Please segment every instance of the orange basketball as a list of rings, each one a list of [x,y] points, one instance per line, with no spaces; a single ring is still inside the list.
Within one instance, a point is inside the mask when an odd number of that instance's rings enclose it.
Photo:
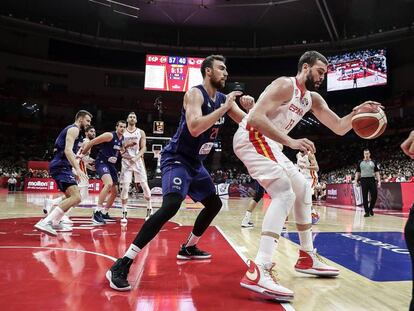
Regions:
[[[358,108],[355,115],[352,118],[352,125],[353,129],[357,135],[365,139],[373,139],[381,135],[385,131],[387,124],[387,119],[385,114],[383,110],[379,107],[374,106],[370,104],[366,104]]]

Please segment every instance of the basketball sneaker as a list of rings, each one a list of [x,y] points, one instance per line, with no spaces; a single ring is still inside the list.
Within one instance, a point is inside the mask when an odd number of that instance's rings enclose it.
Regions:
[[[319,222],[320,218],[320,217],[319,213],[315,210],[312,210],[311,214],[312,220],[312,224],[315,225]]]
[[[71,232],[72,230],[72,228],[68,226],[64,225],[62,221],[61,220],[58,224],[54,225],[52,223],[52,228],[57,232]]]
[[[105,222],[112,222],[110,223],[116,222],[116,219],[112,218],[109,214],[108,212],[104,213],[101,212],[102,218],[103,218]]]
[[[286,288],[279,284],[279,282],[274,274],[275,273],[274,269],[275,263],[271,263],[264,265],[256,264],[251,260],[249,260],[248,263],[249,268],[243,278],[241,279],[240,284],[242,287],[261,294],[269,298],[280,301],[290,301],[294,298],[294,294],[291,290]]]
[[[244,228],[250,228],[254,227],[254,223],[250,221],[246,222],[244,220],[241,224],[241,227]]]
[[[61,222],[65,225],[67,225],[71,226],[75,223],[65,214],[61,219]]]
[[[93,224],[100,225],[105,225],[106,223],[102,216],[102,213],[100,211],[96,211],[93,213],[92,220]]]
[[[110,269],[106,272],[106,277],[110,284],[110,287],[116,290],[121,291],[127,291],[131,290],[131,286],[128,282],[127,278],[131,264],[132,264],[133,260],[127,257],[123,257],[118,259]]]
[[[128,221],[127,216],[127,212],[123,212],[123,215],[120,221],[121,224],[123,225],[127,224]]]
[[[181,248],[178,253],[177,255],[177,259],[185,260],[198,259],[207,259],[211,258],[211,254],[207,252],[203,251],[196,247],[196,245],[187,247],[185,247],[185,244],[182,244]]]
[[[47,215],[50,211],[53,205],[53,203],[51,199],[46,198],[43,203],[43,213]]]
[[[295,270],[298,272],[319,276],[333,277],[339,275],[339,269],[328,265],[321,257],[317,252],[317,248],[312,251],[308,252],[299,249],[299,257],[297,262],[295,265]]]
[[[57,236],[57,234],[56,230],[52,227],[52,223],[50,222],[44,222],[44,220],[42,219],[33,226],[40,231],[41,231],[45,233],[53,236]]]

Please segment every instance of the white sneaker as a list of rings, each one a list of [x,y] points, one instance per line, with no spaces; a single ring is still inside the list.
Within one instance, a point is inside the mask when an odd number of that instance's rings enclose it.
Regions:
[[[319,276],[333,277],[339,275],[339,269],[328,265],[320,256],[317,252],[317,249],[312,250],[314,251],[308,252],[301,250],[299,252],[299,257],[294,269],[298,272]]]
[[[244,228],[250,228],[254,227],[254,226],[253,222],[249,222],[251,221],[247,222],[243,221],[241,224],[241,227]]]
[[[51,199],[46,198],[43,203],[43,213],[47,215],[50,211],[53,205],[53,203]]]
[[[53,236],[57,236],[57,232],[56,231],[52,226],[51,222],[47,222],[47,223],[42,219],[34,225],[35,228],[45,233]]]
[[[57,232],[71,232],[72,230],[72,228],[63,224],[62,222],[62,221],[58,223],[60,224],[54,225],[52,223],[52,228]]]
[[[66,214],[61,218],[61,222],[65,225],[72,226],[74,223]]]
[[[263,265],[257,265],[251,260],[248,261],[249,268],[243,278],[241,279],[240,284],[243,287],[252,291],[259,293],[278,301],[290,301],[294,298],[294,294],[291,290],[286,288],[279,284],[277,279],[273,273],[274,263]]]
[[[123,212],[123,215],[120,221],[120,222],[122,225],[126,225],[128,221],[127,216],[127,212]]]

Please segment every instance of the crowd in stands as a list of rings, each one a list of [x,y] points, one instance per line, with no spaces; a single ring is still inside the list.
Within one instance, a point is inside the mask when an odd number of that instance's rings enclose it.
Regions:
[[[238,168],[234,168],[232,169],[223,169],[225,170],[218,169],[211,172],[210,174],[214,182],[215,183],[220,184],[218,183],[240,184],[247,184],[252,182],[253,180],[250,175],[237,169]]]

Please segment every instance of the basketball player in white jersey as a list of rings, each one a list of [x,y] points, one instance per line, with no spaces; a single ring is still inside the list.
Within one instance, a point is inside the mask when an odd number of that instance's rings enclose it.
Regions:
[[[312,200],[312,196],[315,194],[315,188],[318,182],[318,177],[317,172],[319,171],[319,167],[316,158],[314,154],[300,150],[296,155],[297,159],[297,165],[300,171],[303,175],[308,183],[309,183],[312,191],[308,194],[311,198],[307,200]],[[319,215],[312,205],[311,213],[312,219],[312,224],[316,224],[319,220]]]
[[[87,175],[87,169],[95,171],[94,162],[96,161],[90,157],[90,149],[85,156],[83,154],[83,150],[87,143],[96,137],[96,132],[94,126],[90,126],[85,128],[85,132],[86,136],[83,141],[80,149],[78,150],[77,157],[79,160],[79,165],[82,171]],[[88,194],[89,182],[88,180],[82,180],[78,185],[80,192],[82,203],[88,198]]]
[[[339,135],[343,135],[351,129],[351,120],[357,107],[349,114],[341,118],[336,115],[328,106],[324,99],[314,91],[320,87],[327,71],[328,62],[323,55],[315,51],[308,51],[301,56],[296,77],[281,77],[273,81],[260,96],[255,106],[240,123],[233,140],[234,151],[247,167],[249,174],[263,186],[272,199],[263,220],[261,237],[258,252],[255,260],[249,260],[249,268],[240,283],[242,287],[261,293],[274,299],[288,301],[293,299],[294,292],[280,285],[272,273],[275,264],[272,259],[284,222],[292,207],[300,240],[299,258],[295,266],[296,271],[319,276],[335,276],[339,275],[339,270],[324,263],[313,247],[311,224],[311,203],[309,194],[311,190],[309,185],[298,169],[281,151],[281,144],[297,150],[316,152],[314,144],[306,138],[294,139],[288,136],[289,132],[302,118],[307,111],[311,111],[323,124]],[[364,104],[381,105],[374,102],[367,102]]]
[[[89,154],[80,158],[83,148],[87,142],[91,140],[96,137],[96,132],[93,126],[90,125],[85,127],[85,133],[86,137],[84,138],[78,151],[76,155],[76,159],[82,172],[88,177],[87,169],[94,170],[94,159],[90,158]],[[63,196],[53,199],[45,199],[43,210],[45,214],[48,214],[53,207],[57,206],[60,202],[66,198],[67,197]],[[88,196],[88,190],[89,184],[88,180],[84,179],[80,179],[78,186],[80,193],[81,199],[82,203]],[[68,225],[72,225],[73,221],[68,217],[68,213],[72,210],[70,208],[61,219],[62,223]],[[77,175],[75,170],[73,168],[72,170],[75,176]]]
[[[147,212],[145,220],[146,220],[150,217],[152,213],[151,194],[149,186],[148,187],[147,176],[143,156],[146,150],[146,135],[144,131],[136,127],[137,117],[134,112],[130,112],[127,119],[128,125],[124,134],[125,143],[134,145],[128,148],[122,156],[122,166],[120,180],[122,187],[121,197],[123,216],[121,220],[121,224],[127,224],[127,204],[129,187],[132,181],[132,177],[134,174],[134,181],[136,185],[140,184],[144,193],[144,197],[147,202]]]

